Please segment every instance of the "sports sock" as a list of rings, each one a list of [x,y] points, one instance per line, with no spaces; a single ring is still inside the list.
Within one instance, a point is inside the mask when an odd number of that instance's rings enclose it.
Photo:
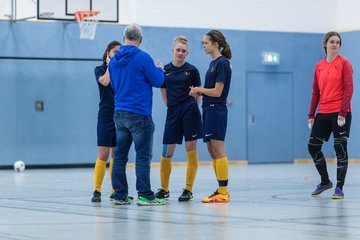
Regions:
[[[169,183],[172,166],[171,163],[171,158],[166,158],[161,156],[160,163],[160,174],[161,188],[167,192],[169,191]]]
[[[106,169],[106,161],[100,160],[102,159],[97,159],[94,170],[94,182],[95,190],[99,192],[101,192],[101,188],[105,173]]]
[[[348,160],[347,143],[347,139],[345,138],[335,138],[334,141],[334,148],[336,153],[337,159],[337,182],[336,187],[342,189],[344,185],[346,175],[348,166]]]
[[[224,195],[228,193],[227,187],[228,183],[228,158],[226,157],[222,157],[224,158],[215,159],[216,163],[217,181],[218,179],[219,186],[218,191],[220,194],[224,194]]]
[[[326,161],[322,152],[320,151],[318,154],[318,158],[314,159],[315,166],[321,178],[321,183],[322,185],[326,185],[330,182],[329,177],[327,170],[327,166]]]
[[[195,179],[198,166],[198,155],[197,150],[195,150],[187,152],[187,157],[188,163],[187,161],[186,179],[186,185],[185,189],[191,192],[192,192],[192,190]]]
[[[214,171],[216,178],[218,178],[216,166],[216,159],[212,159],[212,163]]]
[[[112,175],[113,165],[114,159],[111,158],[110,160],[109,167],[110,180],[110,184],[112,189],[112,192],[114,192],[114,190],[112,186]]]

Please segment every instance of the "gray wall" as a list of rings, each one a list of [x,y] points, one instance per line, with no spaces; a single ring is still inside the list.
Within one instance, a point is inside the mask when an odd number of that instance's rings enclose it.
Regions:
[[[0,103],[1,114],[0,119],[0,150],[1,154],[0,165],[11,165],[16,159],[22,159],[28,164],[50,164],[91,163],[95,161],[97,155],[96,138],[96,129],[98,94],[93,72],[94,67],[101,64],[101,57],[107,43],[115,39],[122,40],[123,25],[99,24],[95,41],[79,40],[78,26],[73,23],[49,22],[18,22],[0,21],[0,95],[2,99]],[[238,160],[248,159],[248,141],[246,77],[249,72],[270,73],[284,72],[292,74],[292,102],[293,108],[290,128],[285,130],[292,141],[292,149],[282,149],[291,152],[292,158],[285,161],[289,162],[296,158],[309,158],[307,151],[307,142],[309,131],[307,127],[307,113],[310,100],[313,71],[315,64],[323,55],[321,48],[322,34],[239,31],[228,31],[224,31],[233,52],[233,78],[229,97],[234,101],[229,108],[229,120],[226,146],[229,159]],[[144,27],[144,40],[141,48],[150,53],[154,59],[159,58],[164,64],[171,61],[171,49],[173,37],[180,34],[188,36],[190,44],[190,53],[188,61],[198,67],[203,81],[205,73],[211,58],[203,53],[201,46],[201,37],[208,29],[193,29]],[[154,161],[158,161],[162,148],[162,134],[166,111],[158,89],[154,89],[154,99],[153,116],[156,126],[154,141]],[[265,66],[261,64],[261,51],[278,51],[281,56],[280,66]],[[351,61],[360,60],[353,54],[354,50],[345,46],[356,46],[354,39],[359,39],[358,33],[344,35],[344,51]],[[281,147],[283,139],[274,136],[270,139],[259,139],[259,151]],[[205,144],[199,141],[199,159],[205,161],[209,159]],[[183,147],[179,145],[174,157],[174,161],[186,161]],[[44,100],[45,112],[35,112],[35,100]],[[353,157],[360,157],[360,151],[351,140],[349,149]],[[359,130],[354,116],[352,140]],[[274,108],[268,118],[275,118],[281,109]],[[325,150],[326,154],[333,157],[332,147],[328,144]],[[276,156],[270,156],[261,162],[276,162]],[[353,108],[356,112],[356,101],[358,94],[353,101]],[[133,150],[129,158],[134,159]],[[355,71],[357,66],[353,63]]]

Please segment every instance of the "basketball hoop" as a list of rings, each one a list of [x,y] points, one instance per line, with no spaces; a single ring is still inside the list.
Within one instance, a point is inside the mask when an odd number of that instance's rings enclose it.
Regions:
[[[79,12],[75,12],[75,20],[78,22],[80,31],[80,39],[86,39],[93,40],[95,37],[95,33],[98,21],[99,21],[99,16],[100,12],[98,11],[77,11]]]

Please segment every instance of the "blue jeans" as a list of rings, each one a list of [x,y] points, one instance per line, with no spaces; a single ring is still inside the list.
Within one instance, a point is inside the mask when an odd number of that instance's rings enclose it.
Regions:
[[[112,177],[112,183],[115,193],[114,198],[117,200],[125,200],[128,195],[128,186],[126,174],[126,165],[128,161],[128,155],[132,142],[134,142],[136,154],[135,168],[136,172],[136,188],[139,196],[145,197],[151,200],[155,198],[154,193],[151,189],[150,178],[150,164],[152,156],[153,138],[155,127],[151,116],[145,116],[123,111],[115,111],[114,115],[114,119],[116,130],[116,145]]]

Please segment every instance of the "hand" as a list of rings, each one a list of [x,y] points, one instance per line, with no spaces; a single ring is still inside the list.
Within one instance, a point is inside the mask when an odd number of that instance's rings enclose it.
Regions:
[[[164,65],[159,61],[161,60],[157,59],[156,64],[156,66],[160,68],[165,72],[164,67]]]
[[[345,122],[345,117],[339,116],[338,117],[337,123],[339,127],[343,127],[345,125],[346,121]]]
[[[193,97],[196,97],[200,95],[200,88],[198,87],[192,87],[191,85],[189,95]]]
[[[311,129],[312,129],[312,128],[314,124],[314,118],[309,118],[308,121],[308,128]]]

